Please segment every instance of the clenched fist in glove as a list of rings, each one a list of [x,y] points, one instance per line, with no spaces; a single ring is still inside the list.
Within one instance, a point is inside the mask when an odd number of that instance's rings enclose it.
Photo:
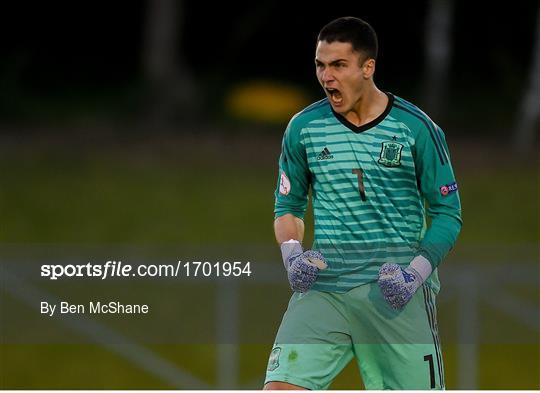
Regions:
[[[418,289],[432,272],[432,267],[428,260],[422,256],[417,256],[408,267],[404,268],[394,263],[387,263],[383,264],[379,271],[378,284],[385,299],[391,307],[398,310],[403,308],[410,300]]]
[[[319,271],[327,268],[327,264],[323,256],[320,252],[311,250],[303,251],[302,247],[299,241],[292,239],[281,244],[281,250],[284,264],[287,271],[291,289],[296,292],[307,292],[313,285],[317,278]]]

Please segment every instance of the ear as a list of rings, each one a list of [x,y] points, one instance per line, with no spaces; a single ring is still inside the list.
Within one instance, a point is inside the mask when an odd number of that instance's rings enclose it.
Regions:
[[[376,61],[372,58],[367,58],[362,65],[362,71],[364,79],[368,79],[372,78],[375,71],[375,65]]]

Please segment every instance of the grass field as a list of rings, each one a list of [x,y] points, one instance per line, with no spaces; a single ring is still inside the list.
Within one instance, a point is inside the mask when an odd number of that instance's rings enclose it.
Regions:
[[[270,247],[273,242],[272,213],[276,163],[280,142],[280,135],[233,134],[229,139],[218,135],[200,139],[195,133],[184,137],[160,136],[151,139],[121,136],[110,138],[64,134],[55,138],[35,136],[27,140],[13,139],[2,145],[0,157],[2,224],[0,228],[0,243],[22,250],[42,243],[59,247],[93,245],[102,247],[191,245],[234,250],[242,249],[242,245]],[[540,172],[538,159],[503,158],[505,149],[460,142],[451,145],[463,205],[464,227],[456,248],[446,263],[465,261],[488,267],[495,263],[527,262],[539,278],[540,218],[539,214]],[[3,342],[0,353],[0,388],[93,389],[156,389],[173,387],[103,347],[90,344],[11,344]],[[479,347],[478,388],[502,389],[515,388],[539,389],[540,347],[539,332],[532,332],[533,340],[529,343],[486,344]],[[174,364],[185,369],[214,388],[218,380],[216,368],[217,349],[209,344],[150,344],[145,345]],[[256,388],[261,384],[271,342],[240,346],[238,380],[241,386]],[[458,383],[456,343],[444,344],[448,388],[456,388]],[[350,365],[332,387],[347,389],[358,387],[360,380],[354,365]],[[26,306],[2,292],[2,320],[9,320],[9,314]],[[279,286],[283,292],[275,296],[280,289],[268,289],[271,299],[262,292],[260,301],[270,301],[275,297],[283,308],[288,296],[286,286]],[[511,335],[518,334],[525,328],[502,315],[497,323]],[[540,301],[539,288],[521,292],[518,287],[515,292],[537,305]],[[279,258],[276,250],[265,259]],[[248,314],[245,321],[261,316]]]

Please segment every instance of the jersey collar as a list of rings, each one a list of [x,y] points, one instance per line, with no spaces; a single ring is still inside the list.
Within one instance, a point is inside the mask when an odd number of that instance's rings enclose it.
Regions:
[[[334,115],[342,124],[356,133],[360,133],[367,130],[372,128],[377,125],[384,120],[391,110],[393,105],[394,99],[394,95],[388,92],[384,92],[388,97],[388,101],[387,105],[385,109],[378,117],[371,121],[367,123],[360,126],[356,126],[339,113],[335,112],[333,108],[331,108]]]

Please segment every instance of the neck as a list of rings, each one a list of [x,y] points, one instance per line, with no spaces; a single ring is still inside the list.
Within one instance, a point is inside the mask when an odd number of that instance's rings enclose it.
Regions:
[[[388,103],[388,98],[386,94],[378,89],[373,83],[372,85],[366,88],[351,110],[345,114],[345,118],[354,125],[359,126],[366,124],[375,119],[383,113]]]

